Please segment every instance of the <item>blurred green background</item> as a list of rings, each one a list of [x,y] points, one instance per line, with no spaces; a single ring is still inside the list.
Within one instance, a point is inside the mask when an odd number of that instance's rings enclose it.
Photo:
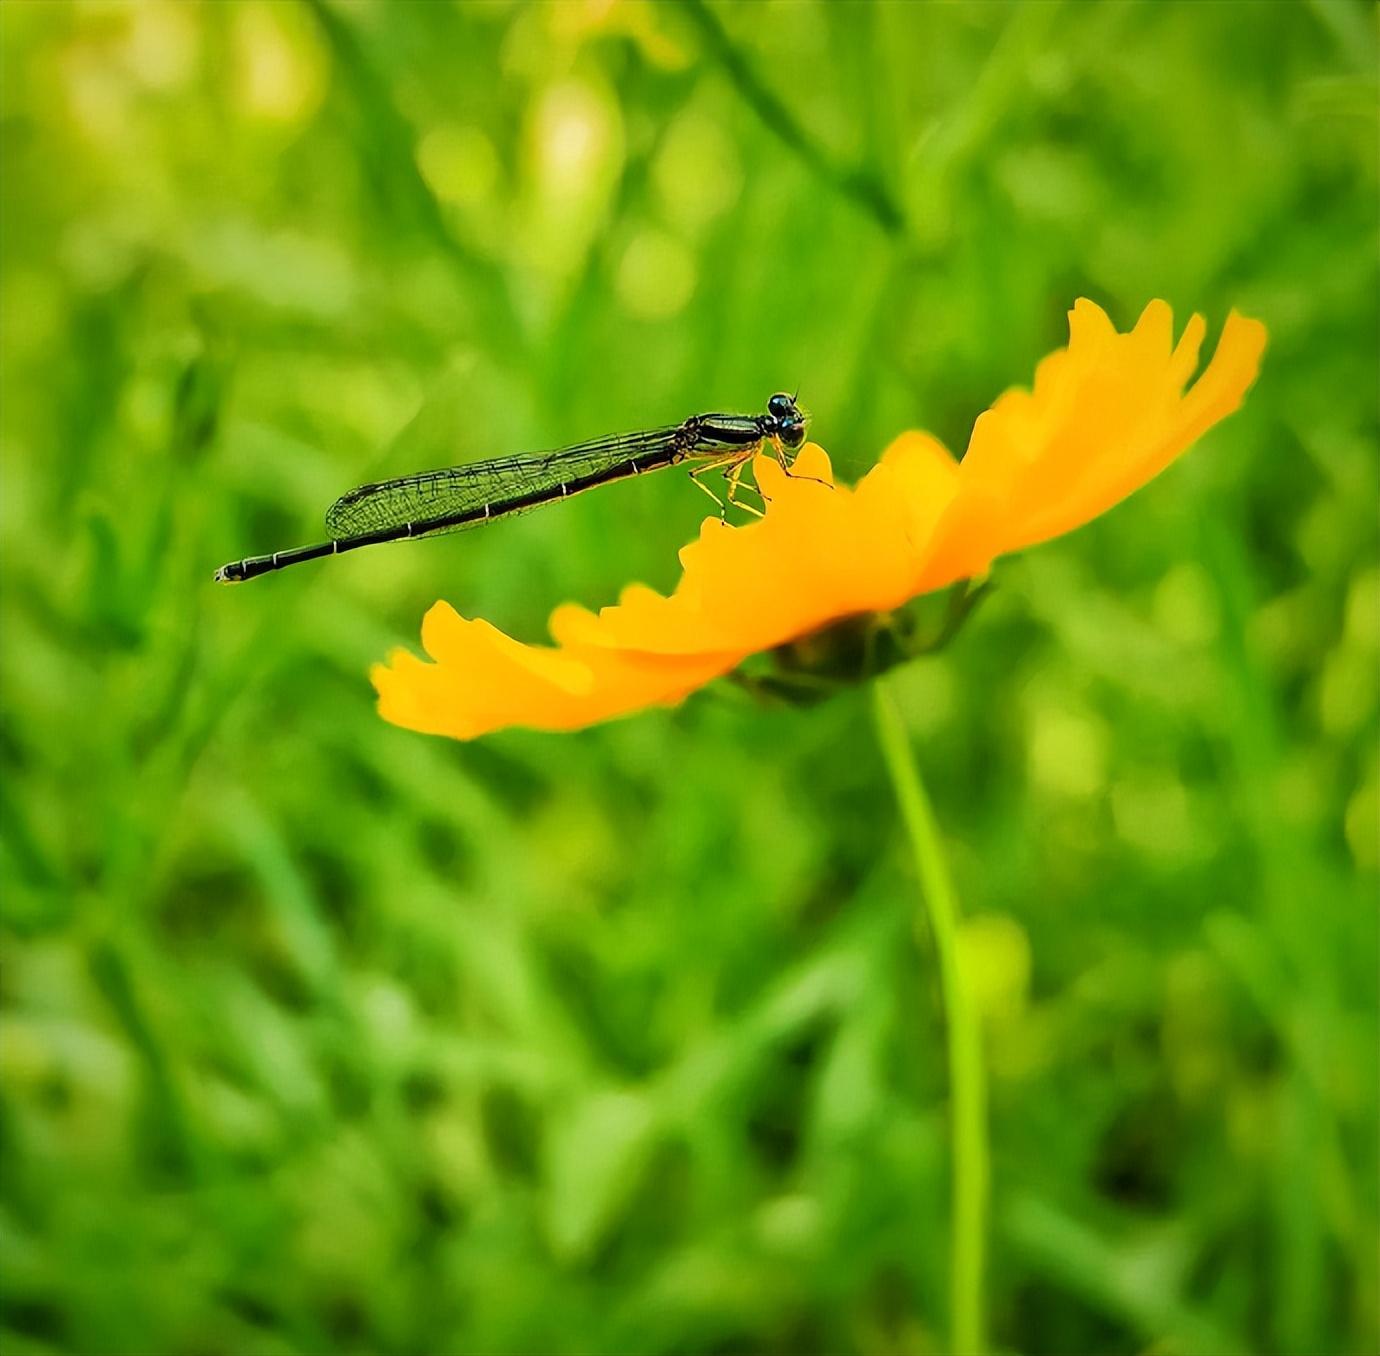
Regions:
[[[365,674],[439,596],[533,640],[556,602],[605,603],[631,578],[665,587],[705,505],[678,475],[638,482],[478,534],[371,551],[228,591],[209,582],[222,560],[319,538],[323,506],[362,479],[734,408],[797,385],[843,475],[859,475],[898,430],[925,426],[961,449],[974,416],[1065,338],[1068,305],[1089,294],[1124,328],[1155,295],[1220,325],[1231,305],[1268,322],[1272,347],[1247,407],[1159,481],[1079,534],[1000,565],[997,591],[950,649],[894,678],[953,858],[988,1041],[994,1169],[990,1319],[996,1348],[1020,1353],[1374,1353],[1377,1348],[1377,665],[1379,661],[1376,11],[1353,3],[1030,5],[246,3],[4,4],[3,35],[3,998],[0,1253],[4,1353],[925,1353],[945,1350],[949,1172],[943,1034],[933,958],[910,938],[915,889],[861,690],[811,710],[759,709],[723,690],[568,738],[514,732],[464,747],[395,730],[376,718]]]

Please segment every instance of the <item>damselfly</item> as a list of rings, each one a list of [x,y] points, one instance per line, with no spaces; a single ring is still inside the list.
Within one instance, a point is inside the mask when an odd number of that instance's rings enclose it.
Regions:
[[[214,578],[223,583],[241,582],[288,566],[376,544],[453,532],[521,513],[592,488],[648,471],[692,462],[691,478],[722,507],[724,502],[699,478],[710,471],[722,471],[727,484],[727,502],[736,503],[742,474],[752,453],[769,444],[787,469],[805,438],[806,418],[793,397],[779,392],[768,399],[765,415],[709,414],[696,415],[675,426],[605,437],[534,455],[497,458],[360,486],[339,498],[326,513],[327,541],[236,561],[218,568]]]

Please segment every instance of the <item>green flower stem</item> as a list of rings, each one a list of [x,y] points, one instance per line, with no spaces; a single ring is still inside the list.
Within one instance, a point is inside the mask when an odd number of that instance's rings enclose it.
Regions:
[[[914,918],[917,941],[929,934],[937,956],[946,1026],[951,1098],[951,1149],[953,1178],[950,1289],[951,1349],[955,1356],[981,1356],[985,1349],[984,1296],[986,1229],[990,1168],[986,1107],[986,1082],[979,1015],[962,969],[958,933],[958,903],[934,815],[910,747],[899,710],[883,679],[872,684],[874,712],[879,740],[903,818],[920,883],[924,916]]]

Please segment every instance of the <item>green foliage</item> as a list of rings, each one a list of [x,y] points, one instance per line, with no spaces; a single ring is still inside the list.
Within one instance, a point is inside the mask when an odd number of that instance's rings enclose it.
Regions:
[[[439,596],[531,639],[558,601],[608,602],[629,578],[666,586],[704,504],[677,476],[643,480],[478,534],[365,552],[231,590],[210,583],[221,561],[317,538],[320,509],[362,479],[760,402],[797,385],[842,473],[859,474],[901,428],[926,426],[960,449],[975,415],[1065,338],[1064,310],[1085,293],[1126,326],[1154,295],[1220,323],[1233,304],[1271,328],[1265,371],[1244,410],[1153,486],[1077,535],[1000,566],[995,591],[952,646],[893,675],[951,852],[988,1043],[993,1151],[991,1332],[1016,1352],[1373,1353],[1377,1346],[1377,504],[1376,49],[1372,10],[1349,3],[1056,5],[145,4],[1,6],[3,689],[0,1272],[5,1353],[923,1352],[943,1349],[949,1216],[944,1048],[933,959],[911,940],[914,887],[862,691],[806,709],[759,707],[731,688],[569,738],[513,733],[464,747],[393,730],[374,716],[365,674]],[[437,389],[411,433],[377,455]]]

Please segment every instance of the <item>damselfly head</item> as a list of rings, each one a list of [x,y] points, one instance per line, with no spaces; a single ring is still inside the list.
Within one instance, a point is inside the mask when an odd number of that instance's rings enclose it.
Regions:
[[[799,448],[804,442],[807,422],[807,418],[797,405],[795,396],[779,392],[772,395],[767,402],[767,410],[775,425],[774,435],[787,447],[792,449]]]

